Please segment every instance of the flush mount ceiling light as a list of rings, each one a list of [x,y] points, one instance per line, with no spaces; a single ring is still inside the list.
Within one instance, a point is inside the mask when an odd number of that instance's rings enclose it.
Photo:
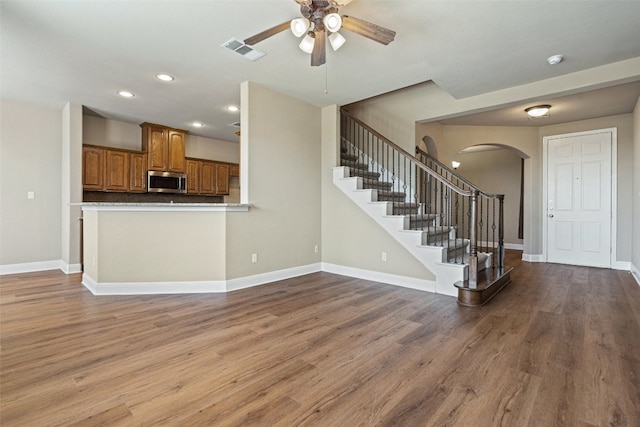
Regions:
[[[200,128],[204,126],[203,123],[199,122],[195,121],[197,122],[192,122],[192,124],[191,124],[193,127]]]
[[[563,59],[563,55],[557,54],[559,55],[555,55],[551,56],[548,58],[547,59],[548,64],[553,65],[559,64]]]
[[[337,32],[344,29],[382,44],[387,45],[394,40],[396,32],[352,16],[339,14],[339,9],[348,4],[352,0],[294,0],[300,7],[300,17],[281,23],[244,40],[245,45],[252,46],[289,28],[296,37],[303,39],[299,45],[300,49],[311,55],[311,66],[319,66],[326,63],[326,42],[328,38],[332,49],[337,51],[347,40]]]
[[[532,118],[545,117],[549,115],[549,111],[551,107],[551,105],[539,105],[535,106],[529,107],[524,110],[530,118]]]
[[[121,96],[127,98],[131,98],[135,96],[132,92],[127,91],[123,90],[116,92]]]
[[[156,77],[157,78],[160,80],[167,82],[175,80],[174,79],[174,77],[170,75],[166,74],[157,74]]]
[[[239,111],[239,107],[238,107],[234,105],[230,105],[225,108],[230,112],[235,112]]]

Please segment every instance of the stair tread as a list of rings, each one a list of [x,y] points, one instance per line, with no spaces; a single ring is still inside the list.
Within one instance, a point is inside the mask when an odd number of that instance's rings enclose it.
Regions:
[[[380,177],[380,173],[376,172],[371,172],[371,171],[353,168],[349,169],[350,176],[356,176],[376,180]]]
[[[365,163],[360,163],[356,161],[341,160],[341,164],[342,166],[346,166],[351,168],[367,170],[369,166]]]

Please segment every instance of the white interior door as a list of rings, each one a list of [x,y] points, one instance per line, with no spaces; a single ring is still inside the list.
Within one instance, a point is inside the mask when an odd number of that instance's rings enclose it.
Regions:
[[[611,267],[612,180],[612,146],[613,134],[611,130],[607,130],[557,136],[545,138],[547,145],[547,165],[546,246],[547,262],[602,267]]]

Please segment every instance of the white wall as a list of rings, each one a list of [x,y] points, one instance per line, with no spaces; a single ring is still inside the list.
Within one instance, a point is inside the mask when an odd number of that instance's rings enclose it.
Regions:
[[[62,122],[61,111],[17,102],[3,100],[1,104],[0,161],[0,264],[5,272],[8,266],[27,263],[61,262],[61,150]],[[32,190],[35,194],[35,199],[29,200],[26,194]]]
[[[319,108],[268,89],[254,83],[244,82],[241,87],[242,128],[241,145],[242,156],[241,173],[243,201],[251,204],[250,212],[229,214],[227,218],[227,278],[231,279],[320,263],[320,253],[315,253],[314,246],[320,244],[320,183],[321,117]],[[258,263],[252,263],[250,257],[255,252],[258,256]]]

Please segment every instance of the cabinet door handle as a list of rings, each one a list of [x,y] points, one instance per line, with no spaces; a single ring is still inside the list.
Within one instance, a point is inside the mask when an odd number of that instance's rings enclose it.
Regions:
[[[552,218],[555,216],[552,214],[547,215],[550,217],[548,218]]]

